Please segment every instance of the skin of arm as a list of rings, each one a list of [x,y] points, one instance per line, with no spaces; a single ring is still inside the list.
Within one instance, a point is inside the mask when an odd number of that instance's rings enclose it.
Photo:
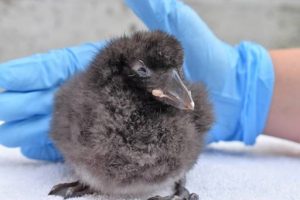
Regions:
[[[269,114],[264,132],[267,136],[268,135],[285,139],[300,143],[300,48],[297,49],[271,50],[270,49],[270,53],[274,67],[275,75],[275,80],[274,91],[271,105]]]

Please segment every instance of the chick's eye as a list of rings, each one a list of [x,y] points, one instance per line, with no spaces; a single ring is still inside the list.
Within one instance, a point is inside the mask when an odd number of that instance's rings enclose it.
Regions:
[[[137,74],[138,72],[139,76],[144,77],[149,77],[150,76],[149,71],[145,66],[143,66],[137,69]]]
[[[152,76],[151,75],[150,69],[147,68],[143,62],[143,61],[140,60],[134,64],[133,69],[139,76],[144,78]]]

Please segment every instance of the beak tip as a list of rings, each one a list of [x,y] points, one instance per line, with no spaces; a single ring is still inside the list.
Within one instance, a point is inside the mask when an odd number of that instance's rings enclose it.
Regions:
[[[192,100],[191,107],[193,111],[195,107],[195,105],[193,101]]]
[[[190,110],[192,110],[193,111],[195,107],[195,105],[193,101],[191,103],[187,105],[187,109]]]

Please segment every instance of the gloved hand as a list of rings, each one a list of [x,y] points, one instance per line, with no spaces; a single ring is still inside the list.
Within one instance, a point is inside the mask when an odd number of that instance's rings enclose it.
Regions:
[[[274,79],[274,75],[273,66],[269,54],[262,46],[248,42],[243,42],[233,47],[218,39],[196,13],[189,7],[180,1],[172,0],[125,0],[126,2],[148,27],[153,30],[157,29],[165,31],[175,36],[180,41],[184,48],[185,56],[184,72],[187,79],[191,81],[203,81],[206,85],[214,108],[216,119],[216,123],[208,135],[207,141],[209,142],[222,140],[229,141],[237,140],[242,141],[246,144],[254,144],[257,136],[263,131],[269,111],[273,91]]]
[[[21,152],[26,156],[33,159],[56,161],[64,159],[54,146],[48,136],[49,128],[52,112],[53,101],[54,93],[63,82],[69,78],[75,73],[84,69],[103,45],[105,44],[102,42],[93,44],[85,44],[80,46],[52,51],[48,53],[35,55],[26,58],[14,60],[6,63],[0,64],[0,87],[6,90],[0,94],[0,120],[7,122],[0,126],[0,144],[10,147],[21,147]]]
[[[245,43],[232,47],[217,39],[209,29],[193,10],[179,1],[171,0],[127,0],[127,3],[145,23],[151,29],[160,29],[176,36],[181,42],[185,51],[185,63],[184,67],[186,78],[192,81],[202,81],[207,85],[211,99],[215,109],[216,117],[216,123],[209,134],[208,141],[231,140],[238,140],[243,141],[247,144],[253,144],[257,135],[261,132],[264,126],[269,108],[274,84],[274,74],[270,57],[263,47],[250,43]],[[0,105],[6,105],[0,107],[0,120],[5,120],[6,124],[0,126],[0,144],[12,147],[20,146],[23,154],[30,158],[56,161],[63,159],[59,153],[48,138],[49,124],[51,116],[53,95],[57,87],[76,72],[84,69],[102,44],[89,44],[78,47],[54,51],[47,54],[37,55],[27,58],[13,61],[0,65],[0,87],[5,88],[7,92],[0,94]]]

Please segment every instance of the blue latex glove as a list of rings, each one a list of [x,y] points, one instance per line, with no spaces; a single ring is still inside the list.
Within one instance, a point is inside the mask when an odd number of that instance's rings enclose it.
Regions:
[[[5,93],[0,93],[0,120],[4,120],[6,123],[0,126],[0,144],[10,147],[20,147],[23,154],[29,158],[36,159],[54,161],[58,161],[63,159],[61,155],[54,146],[48,136],[49,128],[52,112],[53,101],[54,93],[61,84],[75,73],[84,69],[103,45],[105,43],[96,43],[94,44],[85,44],[80,46],[52,51],[48,53],[35,55],[26,58],[14,60],[6,63],[0,64],[0,87],[5,89]]]
[[[257,137],[263,131],[270,106],[274,82],[274,73],[271,59],[268,53],[262,46],[248,42],[243,42],[236,46],[231,46],[218,39],[196,13],[189,7],[180,1],[172,0],[126,0],[126,2],[148,27],[153,30],[158,29],[165,31],[175,36],[182,43],[185,53],[185,63],[184,67],[186,78],[191,81],[201,81],[205,83],[208,88],[209,94],[215,110],[216,122],[214,126],[208,135],[208,142],[224,140],[225,141],[231,141],[235,140],[242,141],[246,144],[254,144]]]
[[[181,2],[168,0],[144,1],[137,0],[133,1],[127,0],[128,5],[137,13],[150,29],[161,29],[174,35],[181,41],[185,51],[185,73],[188,79],[194,81],[201,80],[207,84],[216,113],[217,121],[209,135],[208,141],[229,140],[241,140],[248,144],[252,144],[258,134],[262,131],[268,111],[273,88],[274,76],[271,61],[266,51],[260,46],[249,43],[243,43],[234,48],[217,39],[195,13]],[[87,44],[82,46],[54,51],[47,54],[36,55],[28,58],[13,61],[0,65],[0,87],[5,88],[8,92],[0,94],[0,105],[6,105],[0,107],[0,120],[6,120],[6,124],[0,127],[0,144],[12,147],[20,146],[23,154],[30,158],[56,161],[63,159],[59,153],[48,138],[49,124],[51,117],[53,95],[57,87],[76,72],[84,69],[102,44]]]

